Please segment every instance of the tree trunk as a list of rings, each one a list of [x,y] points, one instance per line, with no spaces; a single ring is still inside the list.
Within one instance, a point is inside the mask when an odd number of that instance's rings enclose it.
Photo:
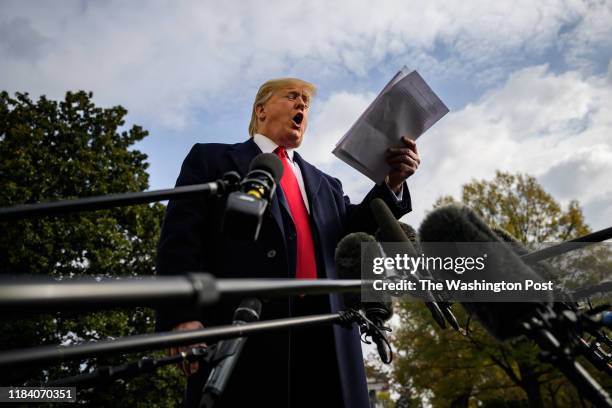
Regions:
[[[469,406],[469,400],[471,396],[471,389],[452,400],[451,405],[450,403],[450,408],[468,408]]]
[[[466,394],[461,395],[453,400],[451,403],[450,408],[468,408],[470,405],[470,399],[471,395],[470,393],[466,393]]]
[[[521,387],[527,395],[529,408],[544,408],[543,400],[537,373],[533,370],[533,366],[529,364],[518,363],[519,370],[521,375]]]

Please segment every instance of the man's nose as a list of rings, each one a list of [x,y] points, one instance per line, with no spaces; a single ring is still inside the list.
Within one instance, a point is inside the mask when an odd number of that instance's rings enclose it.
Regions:
[[[304,101],[300,98],[296,98],[296,109],[305,109],[306,105]]]

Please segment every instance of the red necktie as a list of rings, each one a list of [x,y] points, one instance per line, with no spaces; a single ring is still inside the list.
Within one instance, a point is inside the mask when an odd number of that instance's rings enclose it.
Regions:
[[[279,147],[274,151],[281,160],[283,164],[284,170],[281,182],[281,186],[290,210],[296,230],[297,242],[296,279],[316,279],[317,277],[315,254],[312,233],[308,213],[299,186],[298,182],[293,170],[293,166],[289,163],[286,151],[284,147]]]

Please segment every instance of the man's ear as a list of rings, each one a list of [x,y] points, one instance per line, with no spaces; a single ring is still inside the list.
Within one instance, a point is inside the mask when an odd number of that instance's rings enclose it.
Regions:
[[[255,112],[258,119],[258,120],[262,121],[265,120],[266,114],[264,104],[258,104],[255,108]]]

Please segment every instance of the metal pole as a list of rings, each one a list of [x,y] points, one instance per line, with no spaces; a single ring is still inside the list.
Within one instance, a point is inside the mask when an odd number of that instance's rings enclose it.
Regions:
[[[521,256],[522,260],[526,263],[531,264],[569,252],[576,249],[581,248],[610,239],[612,239],[612,226],[565,242],[546,248],[529,253]]]
[[[52,202],[20,205],[13,207],[0,208],[0,221],[10,221],[29,217],[55,215],[73,212],[106,209],[114,207],[148,203],[158,201],[196,197],[203,194],[210,195],[216,194],[224,189],[226,182],[218,181],[195,185],[184,186],[168,189],[140,192],[113,194],[69,200],[64,200]]]
[[[361,290],[362,280],[330,280],[326,279],[308,280],[284,279],[215,279],[211,274],[194,273],[185,275],[169,276],[154,276],[127,278],[112,278],[98,279],[89,277],[72,280],[58,281],[42,278],[26,280],[16,277],[0,280],[0,310],[12,313],[26,313],[68,310],[77,311],[102,309],[112,307],[123,307],[146,306],[160,308],[170,305],[199,307],[217,302],[221,296],[275,296],[307,294],[322,294],[336,292],[356,292]]]
[[[92,342],[71,346],[44,346],[13,350],[0,353],[0,364],[2,368],[27,365],[32,366],[42,365],[67,360],[71,360],[117,353],[130,353],[156,349],[162,349],[177,346],[217,341],[229,338],[249,336],[267,332],[296,327],[306,327],[325,324],[331,324],[344,322],[343,314],[335,313],[302,317],[279,319],[261,322],[249,323],[240,326],[228,325],[197,330],[185,331],[178,331],[132,336],[111,340]]]

